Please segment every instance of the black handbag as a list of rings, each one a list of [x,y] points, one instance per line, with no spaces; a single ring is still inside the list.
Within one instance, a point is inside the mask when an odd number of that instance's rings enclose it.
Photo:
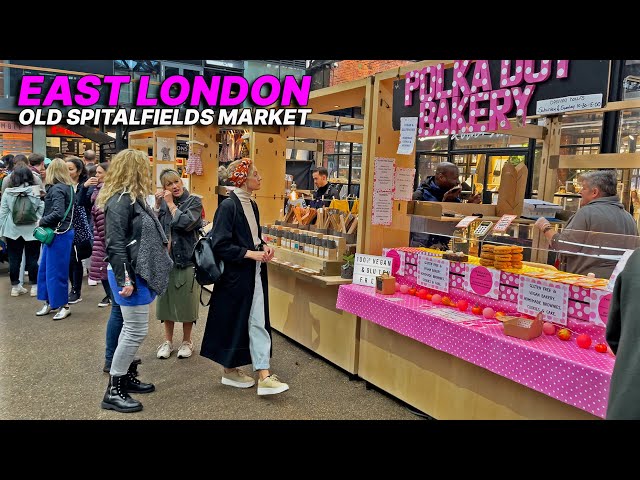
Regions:
[[[224,263],[215,259],[212,246],[212,240],[210,236],[206,236],[199,239],[196,244],[192,256],[192,261],[195,265],[193,282],[198,282],[202,289],[212,295],[212,291],[205,287],[215,284],[219,280],[224,270]],[[202,300],[202,290],[200,296],[200,303],[204,306],[209,306],[210,301],[205,305]]]

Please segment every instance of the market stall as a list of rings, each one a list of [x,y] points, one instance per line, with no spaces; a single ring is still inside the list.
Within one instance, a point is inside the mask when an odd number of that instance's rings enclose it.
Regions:
[[[551,106],[573,101],[568,95],[582,95],[584,102],[576,109],[602,108],[608,93],[608,63],[582,64],[578,61],[467,61],[423,62],[375,75],[367,195],[360,200],[366,211],[360,233],[365,237],[360,252],[378,258],[392,257],[394,281],[407,292],[375,293],[379,276],[363,275],[351,285],[340,287],[338,307],[361,317],[358,376],[436,418],[603,418],[613,357],[602,350],[606,312],[606,278],[593,285],[591,278],[563,277],[559,271],[547,278],[539,278],[561,252],[553,252],[523,212],[524,191],[538,190],[538,198],[551,202],[558,185],[556,170],[559,157],[568,165],[578,160],[560,155],[560,115],[565,111]],[[527,147],[531,152],[541,140],[542,147],[535,166],[532,154],[523,161],[509,153],[508,144],[495,152],[508,161],[483,165],[484,171],[468,171],[472,187],[487,185],[487,178],[501,178],[500,192],[493,192],[494,205],[412,202],[409,194],[418,184],[405,179],[419,160],[413,145],[402,149],[413,128],[413,136],[448,138],[461,133],[481,136],[497,132],[532,140]],[[554,318],[545,306],[544,320],[570,332],[570,341],[545,333],[524,341],[504,334],[513,324],[534,325],[536,311],[523,311],[522,297],[530,296],[531,284],[547,282],[561,294]],[[448,259],[425,248],[407,250],[417,234],[450,238]],[[488,270],[494,284],[490,291],[475,293],[467,279],[471,274],[468,265]],[[530,170],[513,187],[504,187],[504,167],[522,163]],[[503,252],[496,264],[492,246],[519,249],[511,263]],[[619,239],[615,259],[625,250],[639,247],[628,239]],[[589,68],[592,73],[587,85],[572,79],[580,70]],[[590,336],[591,345],[583,350],[575,341],[583,334]],[[436,262],[439,269],[438,282],[426,281]],[[457,151],[451,152],[453,137],[449,143],[449,154],[440,157],[455,163]],[[599,243],[583,240],[584,247],[599,248]],[[456,227],[467,216],[473,216],[464,227]],[[547,118],[535,112],[549,107]],[[477,305],[491,315],[471,311]],[[553,228],[561,229],[564,223],[558,219]],[[504,205],[505,190],[510,197],[505,210]],[[413,125],[402,117],[416,118]],[[486,229],[475,235],[484,223]]]

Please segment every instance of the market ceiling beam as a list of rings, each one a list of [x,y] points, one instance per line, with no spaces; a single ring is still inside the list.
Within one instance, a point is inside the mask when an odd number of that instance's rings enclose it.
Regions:
[[[318,151],[321,147],[322,143],[312,142],[293,141],[289,140],[291,141],[287,141],[287,145],[286,148],[289,149],[301,150],[310,151]]]
[[[615,169],[635,169],[640,168],[640,153],[607,153],[603,154],[565,155],[551,155],[549,158],[549,168],[554,169],[562,168],[575,169],[604,169],[608,168]]]
[[[538,140],[543,140],[546,133],[546,128],[542,126],[526,124],[528,125],[518,126],[516,119],[510,119],[511,129],[502,129],[490,130],[486,133],[499,133],[522,137],[528,138],[532,138]]]
[[[287,126],[283,130],[284,134],[289,138],[301,138],[331,141],[336,141],[354,143],[363,143],[363,130],[347,131],[338,131],[331,129],[324,129],[308,127]]]
[[[310,114],[306,116],[308,120],[322,121],[326,122],[335,123],[337,118],[340,124],[356,125],[360,125],[364,126],[364,119],[353,118],[349,117],[340,117],[331,115],[323,114]]]

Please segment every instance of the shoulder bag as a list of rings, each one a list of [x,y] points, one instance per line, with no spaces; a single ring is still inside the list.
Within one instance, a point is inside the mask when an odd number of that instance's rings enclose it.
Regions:
[[[61,225],[65,220],[69,212],[72,208],[74,203],[74,190],[71,186],[71,200],[69,205],[66,210],[62,220],[59,223],[55,230],[49,227],[45,227],[39,226],[34,229],[33,235],[35,239],[39,241],[45,245],[51,245],[54,239],[56,234],[65,233],[71,228],[73,222],[70,222],[69,226],[65,232],[58,232],[58,230]],[[73,219],[73,212],[72,217]]]

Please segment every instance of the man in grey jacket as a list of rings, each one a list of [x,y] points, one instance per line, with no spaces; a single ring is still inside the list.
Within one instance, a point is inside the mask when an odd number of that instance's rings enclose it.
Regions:
[[[571,218],[561,233],[555,233],[552,227],[546,219],[540,218],[534,225],[542,231],[549,241],[551,248],[563,252],[564,271],[584,275],[592,272],[598,278],[609,278],[617,263],[617,258],[622,254],[624,249],[634,249],[639,246],[637,225],[633,218],[624,208],[617,195],[617,176],[615,170],[595,170],[582,175],[580,179],[582,186],[580,208]]]

